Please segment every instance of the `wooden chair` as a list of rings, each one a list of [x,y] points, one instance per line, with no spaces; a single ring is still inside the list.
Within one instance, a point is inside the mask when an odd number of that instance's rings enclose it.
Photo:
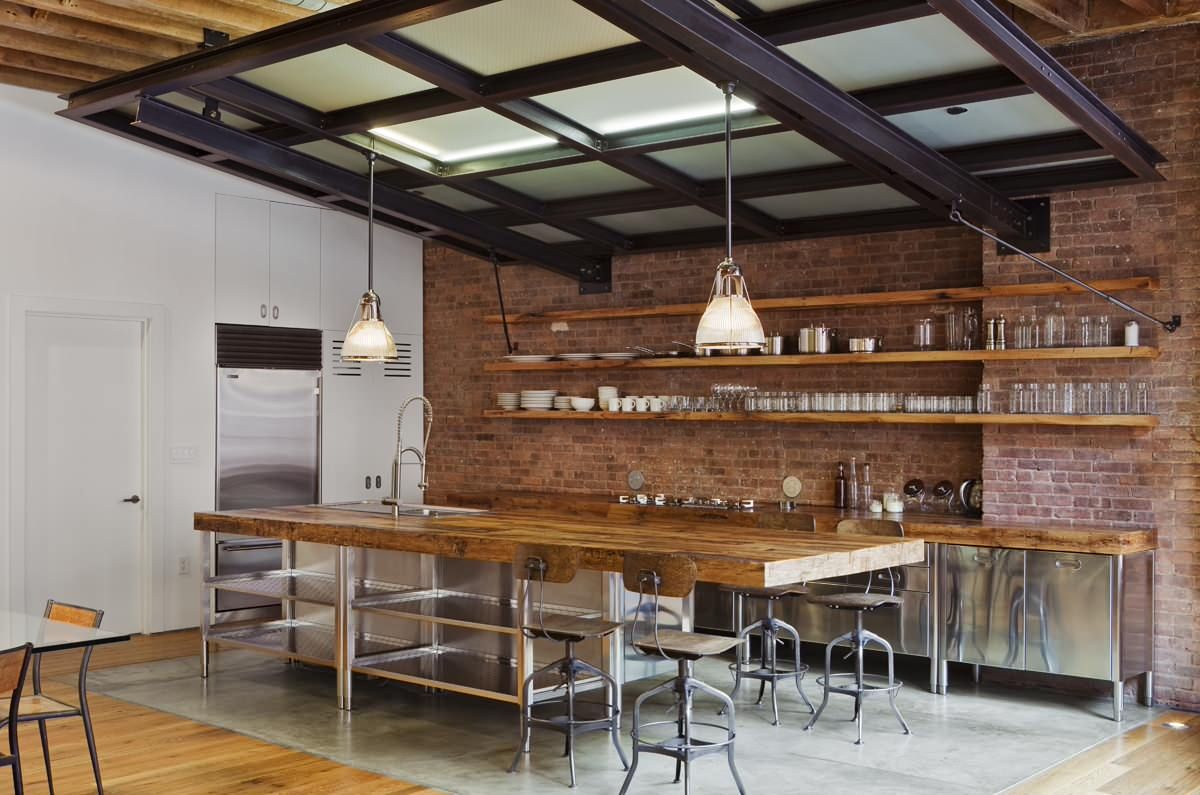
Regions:
[[[734,674],[735,681],[730,697],[736,699],[744,679],[754,679],[761,682],[756,705],[761,705],[767,683],[771,688],[772,725],[779,725],[777,682],[782,679],[792,679],[801,698],[811,714],[816,711],[800,684],[810,667],[801,662],[801,640],[797,630],[774,615],[775,603],[785,599],[805,596],[808,591],[805,584],[799,583],[780,587],[762,589],[721,586],[721,590],[732,593],[734,602],[735,632],[740,642],[737,647],[737,659],[730,667]],[[780,669],[776,653],[776,646],[780,635],[789,636],[793,642],[794,658],[792,668]],[[746,599],[765,601],[767,615],[743,626],[744,604]],[[788,528],[800,531],[815,532],[815,519],[810,515],[797,515]],[[756,633],[761,637],[759,662],[750,661],[750,637]]]
[[[24,795],[23,782],[18,741],[18,709],[32,651],[32,644],[25,644],[0,652],[0,695],[9,694],[9,708],[6,716],[0,719],[0,728],[8,727],[8,754],[0,753],[0,767],[11,767],[14,795]]]
[[[570,786],[576,787],[574,748],[576,734],[597,731],[608,731],[624,770],[629,768],[620,740],[620,686],[612,676],[575,656],[575,645],[583,641],[607,637],[620,629],[619,622],[545,611],[544,583],[567,583],[574,579],[578,566],[578,553],[575,549],[540,545],[521,545],[514,558],[514,575],[524,581],[524,594],[521,602],[523,621],[521,628],[525,638],[545,639],[566,644],[564,656],[539,669],[525,679],[521,689],[521,741],[508,772],[515,772],[524,753],[528,752],[531,729],[538,726],[565,734],[565,755],[569,758]],[[536,677],[555,671],[559,673],[567,689],[563,704],[567,714],[544,717],[534,716],[533,686]],[[596,718],[578,717],[576,706],[576,684],[581,674],[602,680],[606,691],[605,716]],[[532,593],[535,583],[538,591],[536,603],[532,602]]]
[[[628,553],[624,557],[623,570],[625,589],[639,593],[639,599],[629,645],[644,656],[657,655],[678,665],[678,676],[640,695],[635,703],[631,733],[633,741],[633,760],[619,793],[625,795],[631,784],[642,752],[667,756],[676,760],[676,783],[683,771],[684,795],[691,794],[690,764],[693,759],[709,754],[725,753],[738,792],[744,795],[745,791],[734,761],[734,744],[736,733],[733,701],[724,693],[695,678],[693,674],[695,661],[706,656],[721,654],[739,644],[738,638],[659,628],[659,597],[685,597],[692,592],[696,581],[696,566],[691,558],[681,555],[653,555]],[[673,720],[642,723],[640,717],[642,705],[649,699],[668,692],[676,694],[676,716]],[[724,704],[725,725],[695,721],[692,716],[694,695],[698,691],[706,693]],[[641,739],[644,729],[674,724],[676,736],[657,742],[645,742]],[[652,598],[653,626],[643,639],[637,636],[645,598]],[[693,728],[721,729],[725,737],[709,740],[694,737]]]
[[[911,731],[895,703],[896,694],[903,683],[894,677],[894,656],[892,647],[885,639],[863,627],[864,614],[875,610],[895,608],[903,603],[895,594],[895,577],[889,568],[890,589],[888,594],[872,593],[870,579],[864,592],[851,592],[808,597],[809,603],[826,606],[832,609],[853,611],[855,615],[855,628],[831,641],[826,645],[824,676],[817,679],[823,688],[823,700],[805,727],[806,731],[811,730],[827,705],[830,692],[852,696],[855,700],[854,717],[857,730],[856,744],[862,745],[862,707],[864,698],[869,695],[887,692],[892,710],[906,735]],[[836,527],[837,534],[904,537],[903,527],[898,521],[877,519],[843,519]],[[864,672],[864,649],[869,642],[874,642],[887,653],[887,680],[867,676]],[[850,642],[851,655],[855,656],[855,670],[851,673],[831,673],[831,661],[833,648],[844,642]],[[853,678],[853,682],[844,686],[833,686],[834,681]]]
[[[86,679],[93,647],[88,646],[83,649],[77,681],[77,688],[79,704],[75,706],[50,698],[42,693],[41,678],[41,653],[33,655],[33,694],[25,696],[20,701],[17,723],[37,722],[44,757],[49,793],[54,793],[48,737],[46,725],[48,721],[79,717],[82,721],[98,795],[104,795],[95,740],[86,695]],[[94,629],[100,627],[104,611],[48,600],[44,614],[46,619],[76,626]]]

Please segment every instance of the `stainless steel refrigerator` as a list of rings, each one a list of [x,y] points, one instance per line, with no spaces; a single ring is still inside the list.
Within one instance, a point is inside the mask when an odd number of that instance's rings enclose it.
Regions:
[[[217,510],[224,510],[317,503],[319,496],[319,432],[320,370],[266,369],[220,367],[217,380]],[[274,570],[282,568],[282,543],[277,540],[218,533],[215,541],[214,574],[220,576]],[[278,601],[250,595],[217,590],[215,609],[218,613],[264,607],[278,607]]]

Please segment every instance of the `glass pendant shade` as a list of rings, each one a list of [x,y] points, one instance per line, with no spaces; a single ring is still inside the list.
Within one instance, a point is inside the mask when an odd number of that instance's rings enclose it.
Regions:
[[[361,299],[355,320],[346,335],[341,352],[341,359],[346,361],[369,362],[379,362],[394,361],[397,357],[394,338],[383,321],[381,315],[379,298],[372,290],[368,290]]]
[[[695,348],[705,350],[736,351],[745,349],[760,350],[765,347],[765,336],[761,322],[751,305],[745,283],[738,266],[729,258],[719,264],[708,304],[698,324],[695,339]]]

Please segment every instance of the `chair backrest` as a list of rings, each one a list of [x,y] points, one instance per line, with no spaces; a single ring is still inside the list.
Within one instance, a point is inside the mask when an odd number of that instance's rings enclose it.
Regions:
[[[835,531],[838,534],[904,537],[903,525],[899,521],[883,519],[842,519],[836,526]]]
[[[0,695],[9,694],[9,705],[5,715],[9,735],[8,754],[15,756],[17,752],[17,736],[19,707],[22,691],[32,652],[32,644],[28,643],[0,652]],[[4,759],[4,754],[0,753],[0,759]]]
[[[518,546],[513,561],[513,576],[518,579],[555,583],[568,583],[574,579],[578,568],[578,551],[573,548],[549,545],[522,544]]]
[[[75,626],[91,628],[99,628],[103,618],[103,610],[96,609],[79,606],[53,600],[48,600],[45,608],[44,617],[48,619]]]
[[[686,555],[669,554],[627,553],[624,555],[623,572],[624,585],[627,590],[648,595],[656,594],[666,597],[684,597],[691,593],[694,588],[697,577],[697,572],[694,560]]]

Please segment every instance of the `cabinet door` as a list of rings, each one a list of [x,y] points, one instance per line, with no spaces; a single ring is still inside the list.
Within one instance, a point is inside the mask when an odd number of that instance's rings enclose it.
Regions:
[[[350,326],[361,296],[367,290],[367,232],[365,222],[348,214],[329,210],[321,210],[321,300],[322,328],[346,330]]]
[[[270,205],[270,324],[276,326],[316,329],[320,327],[320,294],[321,226],[320,209],[272,201]]]
[[[215,214],[215,319],[217,323],[267,325],[269,321],[270,297],[270,202],[225,195],[217,195]]]
[[[423,244],[420,239],[389,229],[377,227],[376,232],[375,273],[375,289],[381,299],[383,316],[389,328],[398,339],[400,334],[412,334],[419,335],[423,333],[423,285],[422,278]]]
[[[1025,666],[1024,613],[1025,551],[951,545],[945,545],[945,569],[941,584],[943,649],[946,660],[998,667],[1021,669]]]
[[[1111,615],[1112,605],[1111,574],[1112,558],[1104,555],[1030,551],[1027,556],[1025,614],[1026,626],[1026,668],[1031,670],[1101,679],[1112,679]]]

